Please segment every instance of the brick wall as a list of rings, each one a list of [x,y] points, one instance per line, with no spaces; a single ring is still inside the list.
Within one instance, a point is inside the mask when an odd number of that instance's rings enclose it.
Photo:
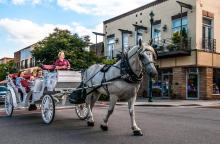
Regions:
[[[177,68],[173,68],[173,93],[171,97],[178,99],[186,99],[186,71],[185,69],[180,67],[175,67]]]
[[[200,71],[200,99],[212,99],[213,89],[213,68],[201,68]]]

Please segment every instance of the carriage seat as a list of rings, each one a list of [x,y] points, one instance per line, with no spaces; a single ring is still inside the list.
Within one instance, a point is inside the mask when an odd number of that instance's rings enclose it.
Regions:
[[[68,71],[58,70],[57,73],[57,83],[56,88],[76,88],[81,82],[81,72],[79,71]]]
[[[43,79],[39,78],[36,78],[38,79],[35,79],[34,83],[33,88],[32,87],[33,92],[41,92],[42,91],[44,87],[43,88],[44,83]]]
[[[51,71],[55,70],[55,65],[43,65],[40,67],[44,70]]]

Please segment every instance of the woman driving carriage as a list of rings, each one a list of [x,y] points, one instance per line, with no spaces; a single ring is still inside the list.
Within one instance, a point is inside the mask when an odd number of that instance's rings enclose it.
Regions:
[[[55,69],[60,70],[65,70],[70,69],[70,65],[69,61],[65,59],[65,56],[64,51],[60,51],[58,55],[58,58],[55,63]]]

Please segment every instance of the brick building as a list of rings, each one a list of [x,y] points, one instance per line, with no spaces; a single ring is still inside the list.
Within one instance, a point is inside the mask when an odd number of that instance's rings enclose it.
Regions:
[[[153,46],[158,53],[157,65],[159,73],[158,78],[154,80],[154,95],[164,98],[195,99],[205,99],[220,98],[219,94],[220,80],[220,33],[219,29],[220,23],[220,0],[156,0],[152,2],[123,14],[104,21],[104,36],[105,56],[111,59],[116,56],[119,52],[128,50],[131,47],[137,44],[140,38],[145,42],[149,42],[152,34]],[[151,11],[154,19],[151,29],[150,16]],[[178,41],[175,39],[182,37],[182,40]],[[183,34],[179,37],[181,29]]]
[[[13,60],[13,58],[5,57],[4,57],[0,59],[0,64],[5,64],[12,60]]]
[[[16,64],[16,66],[18,70],[22,70],[36,66],[35,65],[35,60],[32,55],[31,51],[33,50],[33,46],[35,45],[30,45],[32,46],[29,46],[18,51],[14,53],[14,60]]]

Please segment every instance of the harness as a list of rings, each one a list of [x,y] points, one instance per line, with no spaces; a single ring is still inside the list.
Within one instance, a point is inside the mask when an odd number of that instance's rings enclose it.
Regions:
[[[143,78],[143,73],[142,69],[139,75],[137,75],[132,69],[129,60],[135,55],[139,52],[137,51],[129,57],[127,53],[123,53],[122,56],[121,60],[120,67],[119,67],[115,65],[107,65],[103,66],[103,68],[98,71],[90,78],[85,82],[82,82],[82,86],[85,87],[87,86],[88,87],[87,83],[90,81],[93,89],[87,93],[85,94],[88,95],[100,88],[103,87],[108,95],[109,95],[108,85],[104,83],[107,83],[112,82],[112,81],[121,79],[129,83],[139,83]],[[120,75],[111,79],[107,80],[106,79],[106,74],[109,70],[109,69],[113,67],[114,67],[120,70]],[[100,85],[96,87],[93,87],[93,83],[92,81],[93,79],[99,72],[103,73],[103,77]],[[148,65],[152,63],[156,63],[153,61],[151,62],[149,62],[145,65]],[[140,54],[144,52],[143,50]]]

